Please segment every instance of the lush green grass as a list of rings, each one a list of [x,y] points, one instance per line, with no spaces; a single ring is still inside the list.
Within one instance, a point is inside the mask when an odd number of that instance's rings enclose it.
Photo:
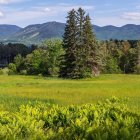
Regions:
[[[14,110],[21,104],[25,104],[31,102],[32,104],[36,103],[36,99],[37,100],[44,102],[49,102],[58,104],[63,105],[79,104],[94,103],[101,100],[112,97],[113,96],[124,98],[129,98],[128,103],[129,107],[134,109],[138,111],[140,107],[140,76],[136,75],[102,75],[99,77],[91,79],[77,80],[67,80],[51,78],[44,78],[32,76],[0,76],[0,109],[5,110]]]

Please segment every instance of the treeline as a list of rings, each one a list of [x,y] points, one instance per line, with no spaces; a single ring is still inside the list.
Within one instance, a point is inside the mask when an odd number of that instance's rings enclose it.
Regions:
[[[51,39],[45,41],[42,46],[41,46],[36,49],[31,53],[26,55],[26,57],[25,57],[20,54],[19,54],[14,58],[13,63],[9,63],[9,68],[11,71],[11,75],[12,73],[19,74],[37,75],[39,74],[49,76],[59,76],[60,74],[61,63],[65,60],[61,57],[64,56],[65,52],[62,46],[62,40],[58,39]],[[116,73],[123,73],[127,74],[134,73],[140,73],[140,68],[138,64],[139,64],[140,60],[140,48],[140,41],[134,41],[133,40],[134,44],[129,43],[132,41],[130,41],[129,41],[109,40],[111,41],[103,41],[99,42],[100,47],[101,61],[100,63],[102,64],[98,70],[101,73],[111,74]]]
[[[9,63],[13,62],[15,56],[19,54],[23,56],[24,57],[28,54],[30,53],[38,47],[34,45],[28,46],[27,46],[23,44],[16,43],[14,44],[10,43],[6,44],[0,43],[0,67],[4,67],[8,65]]]
[[[68,13],[64,36],[63,35],[63,40],[57,39],[51,39],[44,41],[42,45],[37,47],[31,47],[29,48],[25,46],[20,48],[22,48],[21,53],[19,48],[15,47],[12,51],[17,54],[16,57],[12,57],[16,54],[9,56],[9,52],[7,55],[8,59],[10,58],[9,70],[9,74],[19,74],[40,75],[53,76],[57,76],[65,78],[85,78],[90,77],[97,76],[101,73],[126,73],[124,74],[133,73],[140,73],[140,41],[126,41],[120,40],[98,41],[96,38],[92,29],[92,25],[89,17],[83,9],[79,8],[76,12],[74,9]],[[14,51],[17,49],[19,51]]]
[[[27,55],[24,57],[20,54],[15,57],[12,64],[11,62],[8,66],[11,74],[14,73],[24,74],[33,75],[38,75],[38,74],[42,75],[53,76],[57,76],[59,72],[60,62],[60,57],[64,52],[62,46],[62,41],[59,39],[55,39],[51,40],[47,40],[40,46],[31,53]]]
[[[123,73],[127,74],[132,73],[139,73],[140,67],[139,69],[140,63],[140,41],[134,41],[130,40],[126,41],[120,40],[122,41],[116,40],[112,40],[108,41],[102,41],[100,44],[102,48],[103,57],[104,65],[102,71],[104,73]]]

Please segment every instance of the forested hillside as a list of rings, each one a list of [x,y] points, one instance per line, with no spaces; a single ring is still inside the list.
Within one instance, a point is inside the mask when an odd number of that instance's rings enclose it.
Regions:
[[[20,30],[21,28],[15,25],[0,25],[0,39],[3,40],[12,35],[13,34],[14,34]]]
[[[9,29],[9,25],[2,27],[4,26],[0,25],[0,38],[1,42],[18,42],[26,44],[40,43],[42,41],[48,38],[48,39],[53,38],[62,38],[62,37],[64,33],[65,24],[64,23],[54,22],[46,22],[48,23],[40,24],[30,25],[24,28],[14,27],[11,28],[13,29]],[[126,40],[138,40],[140,37],[140,25],[137,25],[129,24],[121,27],[110,26],[106,26],[102,27],[95,25],[93,25],[93,30],[98,40],[107,40],[111,39]]]

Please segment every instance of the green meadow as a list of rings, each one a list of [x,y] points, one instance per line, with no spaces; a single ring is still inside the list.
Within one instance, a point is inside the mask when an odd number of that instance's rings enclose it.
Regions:
[[[81,105],[89,103],[96,103],[96,102],[104,100],[113,96],[128,100],[126,102],[130,108],[131,109],[135,111],[139,111],[140,105],[140,75],[116,75],[112,74],[114,75],[102,75],[99,77],[94,78],[90,79],[74,80],[68,80],[55,78],[51,78],[35,76],[13,76],[1,75],[0,78],[0,109],[2,110],[6,110],[13,111],[17,110],[20,105],[25,104],[36,104],[36,102],[43,102],[47,103],[58,104],[62,106],[75,105]]]

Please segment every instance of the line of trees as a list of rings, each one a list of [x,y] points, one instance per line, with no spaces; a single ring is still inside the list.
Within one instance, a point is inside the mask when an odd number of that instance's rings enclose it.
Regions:
[[[79,8],[76,12],[74,9],[68,13],[64,36],[63,35],[63,40],[59,39],[51,39],[44,41],[42,45],[37,48],[30,53],[27,53],[27,55],[22,55],[20,52],[13,60],[9,65],[9,69],[10,73],[14,73],[34,75],[38,75],[38,74],[50,76],[57,76],[65,78],[75,78],[73,79],[82,78],[86,78],[90,77],[97,76],[101,73],[140,73],[140,41],[118,40],[100,41],[97,40],[93,31],[92,26],[89,15],[85,13],[84,9]]]
[[[104,56],[103,55],[104,60],[104,64],[105,64],[103,68],[102,72],[107,73],[126,73],[124,74],[133,73],[139,73],[139,69],[140,61],[139,63],[140,52],[140,48],[139,50],[140,45],[140,41],[133,41],[133,44],[132,41],[125,41],[111,40],[109,41],[102,41],[101,43],[102,49]]]
[[[31,53],[27,55],[26,56],[26,57],[21,56],[20,54],[15,57],[12,63],[9,64],[10,74],[15,73],[23,74],[34,75],[42,75],[53,76],[57,76],[59,72],[60,63],[61,61],[60,56],[64,54],[64,51],[62,47],[62,40],[58,39],[51,39],[43,42],[42,46],[41,46],[36,49]]]
[[[32,45],[29,47],[23,44],[16,43],[14,44],[10,43],[6,44],[0,43],[0,67],[2,67],[6,66],[10,63],[13,62],[15,56],[19,54],[20,54],[24,57],[28,54],[30,53],[38,47],[34,45]]]
[[[15,57],[12,64],[11,62],[9,65],[9,69],[10,69],[12,73],[26,74],[31,75],[36,75],[40,74],[48,76],[58,76],[62,77],[61,73],[64,72],[64,68],[70,69],[70,70],[66,72],[71,72],[74,68],[70,66],[73,64],[70,60],[73,60],[72,56],[68,58],[70,59],[67,64],[65,59],[63,58],[66,57],[65,49],[63,48],[63,44],[62,40],[58,39],[50,39],[52,40],[47,40],[43,43],[42,47],[39,47],[32,52],[33,53],[27,54],[25,58],[20,54]],[[136,42],[136,46],[134,47],[127,41],[109,40],[111,41],[102,41],[98,43],[99,47],[99,51],[101,55],[99,61],[100,59],[100,63],[93,63],[96,69],[96,73],[104,73],[108,74],[117,73],[123,73],[127,74],[132,73],[140,73],[140,41],[134,41]],[[91,71],[87,71],[91,74],[90,76],[95,76],[95,73]],[[66,77],[63,75],[64,78],[77,78],[77,77],[75,77],[76,73],[73,77]],[[79,68],[83,68],[85,66],[80,65],[81,67]],[[70,67],[67,67],[63,64],[66,64]],[[78,77],[83,78],[83,75],[80,77]],[[100,64],[99,66],[95,64]],[[80,72],[83,71],[84,70],[80,70]],[[89,75],[85,76],[89,77]],[[88,66],[87,69],[89,68]],[[79,72],[78,75],[79,76]]]

